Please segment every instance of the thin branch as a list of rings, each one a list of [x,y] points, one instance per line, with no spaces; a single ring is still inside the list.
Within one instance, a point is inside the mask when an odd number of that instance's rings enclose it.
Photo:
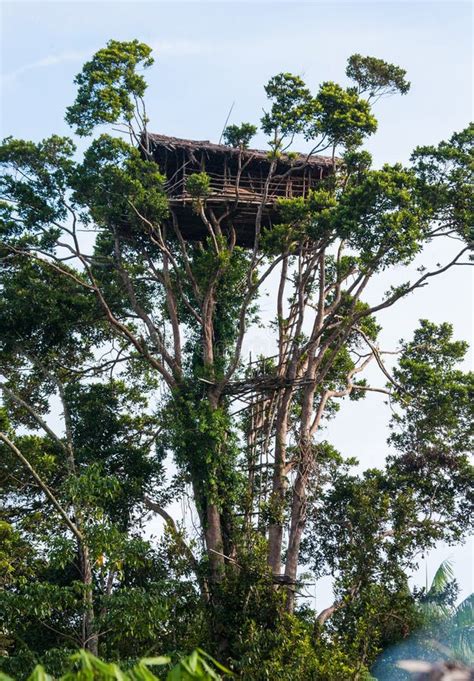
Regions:
[[[161,516],[168,527],[172,535],[180,545],[184,555],[186,556],[202,587],[205,595],[207,592],[207,587],[203,582],[199,570],[199,565],[197,560],[190,548],[184,540],[174,520],[171,516],[162,506],[145,496],[144,499],[144,503],[146,508]]]
[[[3,383],[0,383],[0,388],[5,394],[22,407],[31,415],[38,424],[65,453],[69,454],[68,448],[65,444],[47,424],[41,416],[36,411],[33,407],[26,402]]]
[[[46,483],[42,479],[35,469],[15,445],[4,433],[0,432],[0,440],[4,442],[30,473],[38,485],[48,498],[56,509],[65,522],[68,527],[82,545],[84,541],[84,537],[74,522],[72,522],[68,515]]]

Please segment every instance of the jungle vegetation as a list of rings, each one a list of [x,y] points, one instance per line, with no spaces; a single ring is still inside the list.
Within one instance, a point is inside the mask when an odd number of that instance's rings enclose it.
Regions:
[[[334,168],[316,191],[278,202],[278,223],[263,228],[264,195],[256,214],[254,247],[237,246],[231,206],[224,219],[207,204],[208,180],[202,172],[188,186],[207,237],[189,242],[167,199],[164,174],[149,152],[145,72],[154,62],[147,44],[111,41],[86,63],[76,79],[77,97],[66,113],[72,137],[52,136],[38,142],[7,137],[1,146],[0,303],[0,469],[4,502],[1,512],[0,670],[14,679],[24,679],[38,663],[56,678],[68,673],[71,654],[87,666],[82,679],[133,668],[139,659],[167,655],[175,665],[199,647],[245,680],[367,680],[378,655],[417,631],[434,613],[424,606],[431,599],[453,616],[453,579],[440,590],[411,592],[407,579],[423,555],[440,541],[460,543],[471,528],[473,471],[468,459],[472,431],[473,375],[461,368],[468,346],[455,338],[452,326],[423,319],[391,356],[379,345],[380,317],[451,268],[468,265],[472,239],[472,125],[435,146],[416,147],[409,163],[374,167],[363,143],[377,130],[376,104],[379,97],[409,93],[405,70],[376,58],[353,55],[347,63],[348,86],[324,81],[314,93],[298,75],[279,73],[264,87],[268,102],[259,125],[268,140],[268,189],[282,154],[291,153],[295,139],[304,139],[313,153],[330,155]],[[341,400],[358,400],[375,390],[392,415],[385,465],[360,472],[354,459],[345,459],[325,437],[325,424],[337,417]],[[235,398],[234,386],[250,380],[244,350],[248,330],[265,321],[273,331],[276,357],[260,359],[270,386],[262,415],[268,458],[255,459],[250,413]],[[333,576],[334,603],[317,613],[304,597],[305,585],[325,575]],[[373,299],[374,282],[389,271],[403,272],[417,258],[418,273]],[[229,126],[225,141],[243,154],[257,128],[252,123]],[[267,282],[276,281],[272,320],[262,320],[258,313]],[[435,242],[446,259],[432,268],[424,249]],[[365,378],[369,364],[380,371],[376,384]],[[163,531],[150,531],[150,520],[161,518]],[[187,522],[174,513],[181,505],[188,507]],[[87,667],[98,655],[103,661],[95,673]],[[152,670],[162,679],[171,671],[169,666]],[[143,662],[140,679],[155,678]],[[84,138],[78,153],[73,135]],[[213,674],[224,673],[208,661]]]

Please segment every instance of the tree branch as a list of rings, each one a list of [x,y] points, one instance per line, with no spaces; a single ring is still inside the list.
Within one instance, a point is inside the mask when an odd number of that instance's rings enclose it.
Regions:
[[[15,445],[4,433],[0,432],[0,440],[4,442],[16,457],[27,469],[35,480],[38,485],[51,502],[65,522],[68,527],[82,545],[84,541],[84,537],[76,525],[71,520],[68,515],[46,483],[42,479],[35,469],[23,455],[19,449]]]

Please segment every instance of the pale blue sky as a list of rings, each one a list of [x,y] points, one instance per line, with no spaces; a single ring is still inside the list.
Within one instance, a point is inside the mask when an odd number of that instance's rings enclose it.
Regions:
[[[112,38],[126,40],[137,38],[156,48],[156,63],[147,76],[150,84],[147,100],[151,131],[197,139],[218,140],[230,106],[235,101],[231,122],[258,121],[264,101],[263,85],[273,74],[287,70],[303,76],[314,90],[323,79],[344,82],[345,59],[354,52],[380,57],[406,68],[413,87],[407,96],[384,99],[376,108],[380,129],[368,144],[377,164],[408,160],[414,145],[436,143],[464,127],[472,117],[472,10],[469,2],[359,2],[186,2],[16,2],[2,2],[2,134],[38,140],[53,133],[69,134],[63,119],[65,109],[74,99],[73,77],[91,54]],[[467,268],[459,268],[412,297],[400,307],[382,315],[384,347],[393,348],[401,336],[409,336],[420,317],[453,322],[457,336],[472,340],[472,287]],[[357,455],[364,466],[382,465],[389,413],[377,395],[343,410],[328,434],[345,455]],[[454,550],[441,547],[429,560],[430,572],[444,558],[452,554],[465,593],[471,589],[472,546]],[[375,297],[406,274],[395,272],[384,278],[368,293]],[[265,332],[250,336],[250,344],[266,347]],[[434,248],[428,257],[434,262],[446,256]],[[265,144],[260,136],[255,144]]]
[[[3,132],[36,138],[68,129],[63,121],[64,109],[74,98],[73,76],[78,72],[83,61],[110,38],[125,39],[136,37],[155,47],[157,61],[149,75],[150,87],[148,98],[151,129],[178,136],[217,140],[232,102],[236,101],[232,120],[258,120],[264,100],[263,85],[273,74],[283,70],[301,74],[314,89],[321,80],[343,80],[346,58],[353,52],[375,55],[406,67],[413,86],[408,96],[388,99],[377,108],[381,120],[379,134],[369,143],[378,161],[406,160],[415,144],[435,142],[466,124],[470,116],[471,8],[468,2],[315,2],[305,3],[189,2],[2,2],[2,21]]]

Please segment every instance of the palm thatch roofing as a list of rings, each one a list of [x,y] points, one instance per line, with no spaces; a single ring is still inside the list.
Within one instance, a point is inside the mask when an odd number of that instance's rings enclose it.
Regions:
[[[223,154],[227,156],[238,156],[240,149],[226,145],[213,143],[208,140],[192,140],[163,135],[161,134],[149,133],[148,138],[154,147],[160,147],[169,151],[174,151],[181,150],[186,151],[190,156],[195,152],[207,152],[210,154]],[[317,167],[332,167],[333,163],[332,159],[326,156],[312,155],[301,153],[293,153],[291,154],[282,154],[279,158],[279,163],[289,165],[307,165]],[[264,161],[269,162],[269,151],[253,149],[243,149],[242,154],[243,160],[247,160]]]

